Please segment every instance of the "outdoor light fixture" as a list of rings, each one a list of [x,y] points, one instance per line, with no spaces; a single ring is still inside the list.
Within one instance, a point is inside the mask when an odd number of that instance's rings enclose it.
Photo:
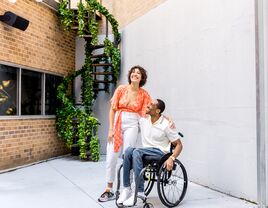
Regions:
[[[18,29],[25,31],[27,28],[29,24],[29,21],[9,11],[6,11],[4,15],[0,15],[0,21],[2,21],[7,24]]]
[[[9,2],[13,4],[16,3],[16,0],[8,0]]]

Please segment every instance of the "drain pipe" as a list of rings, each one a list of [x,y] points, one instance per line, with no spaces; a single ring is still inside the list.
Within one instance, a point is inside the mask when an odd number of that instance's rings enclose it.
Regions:
[[[264,35],[263,12],[263,0],[255,0],[255,36],[256,58],[256,116],[257,146],[257,185],[258,207],[261,208],[266,208],[266,170],[265,141],[265,92],[264,83],[265,79],[264,74]]]

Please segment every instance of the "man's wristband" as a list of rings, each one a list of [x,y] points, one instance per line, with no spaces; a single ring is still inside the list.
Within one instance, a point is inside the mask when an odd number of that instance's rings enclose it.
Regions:
[[[175,157],[171,155],[170,158],[174,161],[175,161]]]

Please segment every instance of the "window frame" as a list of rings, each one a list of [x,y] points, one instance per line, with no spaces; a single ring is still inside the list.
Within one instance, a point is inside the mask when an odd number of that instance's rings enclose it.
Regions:
[[[45,115],[45,84],[46,74],[62,77],[63,79],[64,75],[59,73],[58,73],[40,69],[35,68],[17,64],[3,61],[0,61],[0,65],[4,65],[18,68],[17,75],[17,84],[18,88],[17,93],[17,103],[18,115],[0,115],[0,120],[25,119],[33,119],[54,118],[57,116],[53,115]],[[42,85],[41,92],[41,115],[21,115],[21,81],[22,69],[29,70],[41,73],[41,87]]]

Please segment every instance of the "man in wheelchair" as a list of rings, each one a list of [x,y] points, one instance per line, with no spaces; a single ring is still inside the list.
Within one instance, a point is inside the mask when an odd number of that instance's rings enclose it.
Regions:
[[[170,151],[170,147],[171,143],[176,147],[170,157],[165,161],[164,166],[167,170],[172,170],[174,161],[179,155],[182,150],[182,144],[179,137],[178,133],[175,128],[171,128],[169,120],[162,115],[165,108],[165,103],[159,99],[155,99],[147,108],[147,117],[139,119],[140,124],[142,143],[142,148],[135,148],[129,147],[125,152],[123,164],[123,185],[124,187],[121,194],[117,201],[117,204],[122,204],[125,206],[133,206],[136,201],[134,191],[133,193],[131,189],[130,174],[130,170],[133,169],[135,179],[138,178],[140,173],[143,168],[143,156],[151,156],[155,158],[160,158]],[[141,177],[138,186],[138,197],[145,197],[144,192],[144,181]]]

